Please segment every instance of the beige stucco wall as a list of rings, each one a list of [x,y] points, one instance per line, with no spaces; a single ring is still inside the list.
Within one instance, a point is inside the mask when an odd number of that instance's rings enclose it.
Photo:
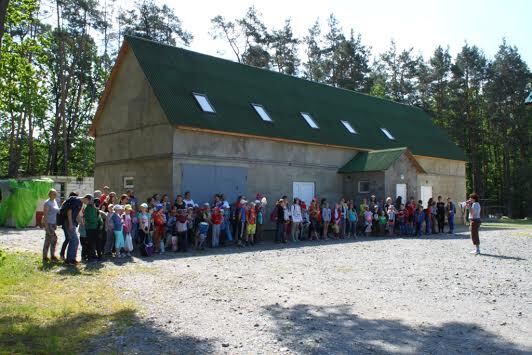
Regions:
[[[95,189],[107,185],[118,193],[124,191],[123,177],[129,176],[134,178],[135,190],[140,198],[144,198],[155,192],[167,192],[172,180],[172,160],[173,128],[168,122],[131,49],[126,54],[120,66],[96,129],[95,139],[96,143]]]
[[[314,182],[316,195],[337,201],[342,195],[342,176],[337,173],[338,169],[351,159],[356,154],[356,150],[316,146],[312,145],[278,142],[263,139],[239,137],[180,129],[176,129],[174,136],[174,161],[173,168],[174,172],[173,189],[174,194],[181,191],[181,163],[234,166],[248,168],[248,195],[253,196],[258,192],[265,194],[271,199],[286,195],[292,198],[292,182]]]
[[[432,197],[435,198],[440,195],[445,199],[450,196],[457,206],[457,213],[460,217],[460,210],[457,203],[465,200],[466,194],[465,162],[445,159],[420,156],[415,156],[418,162],[428,174],[422,174],[418,175],[417,188],[417,195],[419,199],[422,184],[428,186],[432,186]],[[460,222],[461,218],[457,218],[457,222]],[[427,200],[422,202],[426,204]]]
[[[417,181],[418,173],[416,168],[412,162],[404,152],[392,165],[385,173],[385,185],[386,197],[391,197],[394,201],[397,197],[397,184],[406,184],[407,190],[406,195],[406,199],[408,199],[416,194],[418,189],[417,186]],[[403,203],[408,202],[403,200]]]

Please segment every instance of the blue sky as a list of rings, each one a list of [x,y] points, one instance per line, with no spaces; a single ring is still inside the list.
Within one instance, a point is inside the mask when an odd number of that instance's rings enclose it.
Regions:
[[[263,15],[264,22],[270,27],[281,27],[286,17],[292,18],[295,34],[303,38],[307,29],[318,16],[324,24],[329,13],[334,13],[340,21],[346,33],[352,27],[362,35],[363,42],[372,48],[374,54],[384,51],[389,45],[391,38],[395,40],[399,48],[414,47],[416,52],[428,57],[438,44],[449,47],[453,57],[465,43],[474,44],[483,49],[488,57],[492,57],[496,52],[504,36],[509,44],[517,46],[522,57],[530,67],[532,63],[532,1],[520,0],[497,1],[493,0],[459,0],[435,1],[407,0],[400,1],[384,0],[380,1],[314,0],[300,1],[278,0],[259,1],[241,0],[223,1],[215,0],[187,1],[179,0],[155,0],[159,3],[165,3],[173,7],[183,22],[185,28],[194,34],[195,38],[190,48],[204,53],[233,58],[228,48],[221,42],[213,41],[209,35],[210,19],[218,14],[231,18],[242,15],[250,5],[254,5]],[[118,0],[118,5],[125,6],[130,1]]]

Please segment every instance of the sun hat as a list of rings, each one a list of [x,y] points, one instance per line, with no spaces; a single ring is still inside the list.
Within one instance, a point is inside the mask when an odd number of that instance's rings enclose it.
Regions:
[[[132,210],[132,206],[130,204],[126,204],[124,207],[125,210],[127,211]]]

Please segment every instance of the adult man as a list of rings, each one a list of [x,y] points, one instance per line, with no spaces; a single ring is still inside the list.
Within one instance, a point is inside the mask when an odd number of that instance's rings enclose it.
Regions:
[[[91,195],[87,195],[80,199],[78,196],[72,196],[66,201],[64,206],[62,206],[64,217],[62,225],[66,235],[68,235],[68,248],[66,258],[66,264],[71,265],[77,264],[76,257],[79,244],[79,238],[77,229],[78,223],[77,218],[84,203],[87,204],[92,197]]]

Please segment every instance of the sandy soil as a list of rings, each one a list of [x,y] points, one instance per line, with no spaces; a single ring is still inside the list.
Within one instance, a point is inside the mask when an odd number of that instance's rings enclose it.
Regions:
[[[203,353],[260,354],[283,353],[314,354],[337,353],[466,353],[491,354],[532,353],[532,298],[532,227],[518,227],[511,229],[485,226],[481,230],[482,256],[469,255],[471,247],[466,230],[453,236],[439,235],[424,239],[380,238],[361,238],[357,240],[294,243],[283,246],[267,243],[253,248],[241,249],[230,248],[180,255],[169,253],[146,260],[135,258],[128,262],[138,266],[138,272],[129,266],[115,284],[122,295],[137,302],[141,310],[138,321],[123,333],[111,333],[93,341],[87,352],[150,353]],[[14,250],[40,250],[42,241],[41,230],[19,231],[0,229],[0,248]],[[119,268],[121,263],[105,262]]]

